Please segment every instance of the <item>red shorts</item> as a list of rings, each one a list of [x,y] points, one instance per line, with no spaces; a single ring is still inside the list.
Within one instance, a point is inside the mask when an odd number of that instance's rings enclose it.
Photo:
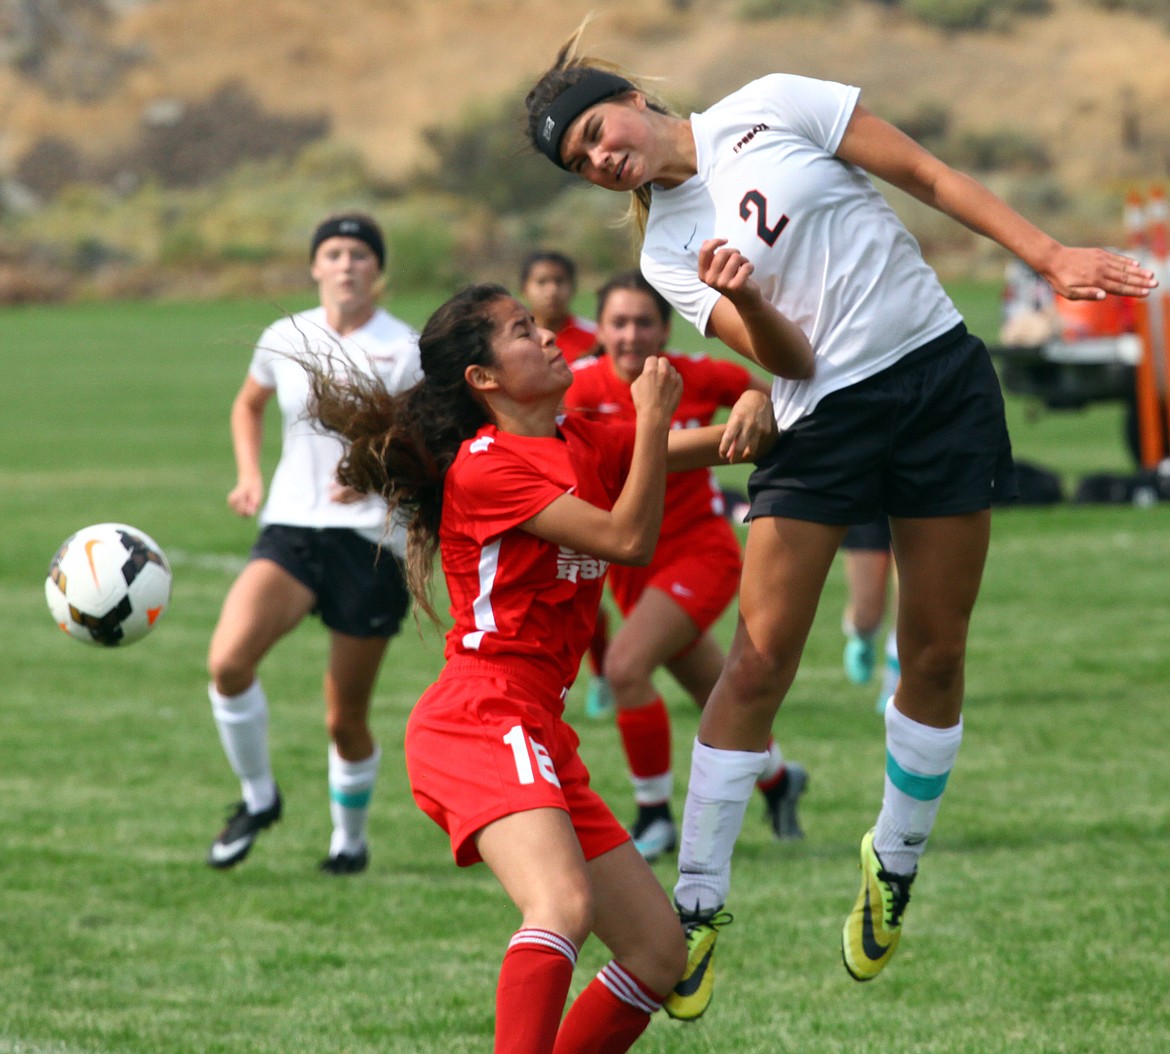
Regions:
[[[683,609],[701,634],[716,622],[736,596],[741,569],[741,553],[738,540],[732,528],[724,519],[715,519],[703,523],[701,528],[661,540],[650,565],[643,567],[611,565],[609,576],[611,592],[623,615],[628,615],[647,588],[657,588]]]
[[[405,752],[409,780],[417,804],[449,835],[456,864],[466,866],[481,861],[473,836],[490,822],[515,813],[545,807],[563,809],[569,815],[586,859],[593,859],[629,840],[629,834],[590,785],[588,772],[577,752],[579,738],[559,714],[562,690],[524,680],[528,667],[455,659],[413,708],[406,729]]]

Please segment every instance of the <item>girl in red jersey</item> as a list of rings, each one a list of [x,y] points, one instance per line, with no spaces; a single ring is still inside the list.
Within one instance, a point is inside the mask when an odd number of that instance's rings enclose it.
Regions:
[[[735,597],[741,567],[740,544],[725,516],[723,493],[709,468],[671,474],[667,484],[664,520],[654,557],[646,567],[614,566],[607,581],[625,621],[607,648],[604,671],[617,703],[617,723],[631,776],[638,813],[630,830],[639,852],[649,861],[676,848],[677,831],[672,812],[671,731],[668,711],[653,682],[653,673],[663,665],[700,706],[704,706],[722,670],[725,653],[708,630]],[[635,413],[630,389],[648,358],[664,354],[682,377],[683,392],[671,424],[675,430],[707,426],[720,408],[739,406],[742,412],[772,416],[767,383],[736,362],[666,353],[672,308],[638,270],[612,276],[597,292],[597,313],[600,356],[573,364],[574,381],[565,398],[566,410],[607,423],[632,421]],[[766,815],[778,839],[801,837],[796,805],[808,779],[801,765],[786,765],[774,740],[769,742],[769,764],[757,781],[766,802]]]
[[[538,326],[553,331],[556,344],[569,364],[597,354],[597,336],[595,323],[573,313],[572,302],[577,290],[577,266],[571,258],[556,250],[537,248],[527,253],[522,262],[519,276],[521,297],[530,309]],[[586,687],[585,713],[591,717],[603,717],[615,707],[608,684],[602,675],[605,654],[609,640],[609,617],[604,605],[598,611],[593,634],[587,652],[588,663],[591,675]]]
[[[621,1053],[634,1043],[683,971],[687,945],[667,896],[624,830],[589,784],[572,729],[563,720],[564,698],[589,640],[608,562],[646,563],[654,551],[662,516],[666,471],[756,455],[766,436],[755,417],[733,416],[726,426],[671,432],[670,421],[682,387],[677,373],[665,358],[652,357],[631,390],[638,417],[633,428],[613,428],[558,414],[572,375],[550,332],[537,329],[529,311],[499,286],[479,285],[457,294],[432,316],[419,339],[424,380],[396,397],[359,375],[338,379],[320,367],[311,370],[317,416],[347,445],[338,478],[358,490],[379,493],[408,516],[408,581],[422,608],[434,617],[427,590],[434,554],[440,552],[454,623],[446,638],[446,668],[413,709],[406,735],[407,766],[416,801],[448,834],[459,865],[485,861],[522,913],[521,928],[510,938],[497,985],[495,1052],[535,1054]],[[578,950],[592,931],[615,955],[561,1018]]]
[[[562,253],[547,249],[535,249],[527,254],[521,264],[520,279],[520,295],[528,305],[539,326],[553,331],[557,345],[569,364],[597,353],[596,328],[592,321],[573,314],[572,301],[577,289],[577,271],[574,261]]]

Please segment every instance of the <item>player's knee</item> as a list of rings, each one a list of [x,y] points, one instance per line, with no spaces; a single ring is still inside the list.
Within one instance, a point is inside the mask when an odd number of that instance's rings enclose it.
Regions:
[[[607,649],[603,662],[603,673],[620,705],[624,696],[638,692],[649,681],[649,675],[641,658],[617,641],[613,641]]]
[[[614,956],[633,972],[636,977],[655,992],[667,994],[682,977],[687,965],[688,950],[684,933],[676,918],[666,919],[665,925],[656,928],[653,932],[625,945],[611,945]]]
[[[255,679],[256,671],[253,665],[244,661],[238,656],[226,651],[221,651],[213,647],[208,657],[208,672],[211,683],[220,694],[226,696],[234,696],[246,691]]]
[[[933,694],[952,694],[961,684],[964,672],[965,648],[960,642],[935,642],[911,655],[901,658],[901,676],[918,689]]]
[[[757,649],[737,648],[729,655],[722,679],[731,690],[732,697],[745,707],[754,708],[777,706],[786,692],[795,674],[800,655],[791,656],[779,651],[768,651]]]
[[[573,883],[559,886],[554,895],[534,901],[524,909],[524,926],[547,929],[569,939],[580,949],[592,930],[594,915],[593,897],[587,884]]]
[[[372,751],[372,734],[366,721],[331,712],[326,715],[325,725],[328,736],[342,758],[359,758],[368,756]]]

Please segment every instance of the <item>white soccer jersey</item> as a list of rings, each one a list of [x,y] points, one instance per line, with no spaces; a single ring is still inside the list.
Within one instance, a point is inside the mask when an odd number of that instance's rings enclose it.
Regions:
[[[416,332],[380,308],[362,328],[342,338],[329,326],[323,306],[280,319],[265,330],[256,346],[248,373],[264,388],[274,389],[282,417],[282,450],[259,520],[261,524],[353,529],[375,542],[383,540],[387,505],[380,498],[370,497],[349,505],[330,500],[335,471],[343,450],[340,439],[323,431],[308,415],[309,382],[303,367],[292,356],[308,356],[320,362],[327,354],[350,361],[361,370],[378,376],[390,392],[402,391],[422,378]],[[405,530],[397,524],[387,544],[401,556],[405,550]]]
[[[807,334],[815,353],[815,375],[806,381],[774,379],[772,394],[778,422],[783,429],[809,413],[824,396],[882,370],[907,353],[958,324],[962,320],[915,241],[862,170],[834,156],[858,99],[858,88],[779,73],[756,80],[691,119],[697,151],[697,174],[676,188],[654,187],[641,259],[642,271],[680,313],[704,333],[719,294],[697,278],[698,249],[706,238],[721,237],[752,261],[763,295]]]

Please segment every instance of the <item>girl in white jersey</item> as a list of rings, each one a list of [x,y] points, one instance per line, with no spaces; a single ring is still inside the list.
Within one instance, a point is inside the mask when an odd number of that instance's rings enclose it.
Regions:
[[[280,818],[283,803],[271,768],[267,740],[267,699],[257,675],[258,665],[274,644],[312,612],[330,629],[330,658],[324,679],[330,808],[335,828],[321,869],[332,874],[356,873],[367,867],[366,825],[380,756],[368,719],[372,691],[386,647],[408,609],[408,596],[399,562],[404,546],[403,531],[385,539],[386,502],[341,486],[334,477],[343,446],[308,420],[309,383],[300,361],[344,359],[396,392],[416,382],[420,372],[416,333],[378,306],[385,252],[381,231],[370,217],[355,213],[329,217],[316,228],[310,247],[311,274],[318,286],[321,306],[277,321],[260,337],[246,378],[231,408],[231,427],[238,477],[227,503],[240,516],[258,515],[262,529],[249,561],[229,591],[209,647],[210,697],[224,752],[241,784],[242,796],[209,850],[208,865],[223,870],[245,858],[260,832]],[[264,408],[275,394],[282,414],[282,451],[265,504],[260,458]]]
[[[959,746],[966,636],[987,550],[992,492],[1015,487],[998,382],[982,343],[972,337],[917,246],[869,180],[874,174],[992,239],[1027,262],[1066,298],[1147,294],[1155,279],[1135,261],[1098,249],[1067,248],[1036,228],[976,181],[953,170],[859,104],[857,88],[782,74],[761,78],[690,118],[673,115],[608,65],[577,56],[578,31],[527,96],[532,143],[554,163],[603,188],[634,193],[634,214],[645,225],[641,269],[695,327],[774,373],[773,396],[781,438],[752,476],[750,524],[740,591],[740,620],[723,674],[703,714],[692,762],[674,899],[689,930],[691,964],[675,995],[678,1011],[697,1017],[708,1004],[716,915],[728,892],[731,854],[777,709],[792,682],[829,566],[847,526],[889,514],[902,589],[898,618],[902,681],[886,714],[888,758],[884,801],[875,826],[861,841],[862,890],[842,934],[845,966],[858,981],[875,977],[895,950],[912,880]]]

